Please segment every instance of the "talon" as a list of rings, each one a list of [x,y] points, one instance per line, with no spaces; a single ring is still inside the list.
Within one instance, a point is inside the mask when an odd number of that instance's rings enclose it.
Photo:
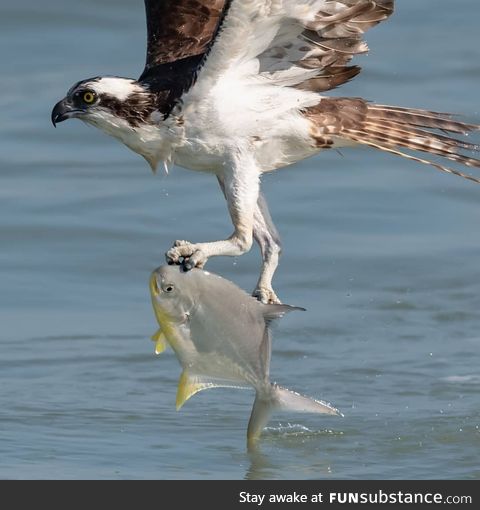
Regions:
[[[174,245],[166,254],[167,263],[170,265],[175,265],[173,264],[181,265],[185,272],[192,270],[196,267],[203,268],[207,260],[207,258],[201,249],[200,249],[194,244],[181,240],[176,240]]]
[[[252,295],[264,304],[282,304],[280,300],[275,293],[272,288],[263,287],[259,287],[255,289]]]
[[[184,270],[188,272],[189,271],[193,269],[194,269],[195,265],[192,262],[190,258],[185,258],[182,264]]]
[[[179,263],[179,259],[177,254],[175,250],[173,249],[168,250],[165,255],[167,263],[170,265],[174,265]]]
[[[207,257],[204,254],[201,249],[196,249],[191,255],[186,262],[185,267],[189,270],[190,270],[196,267],[202,269],[205,265],[207,261]]]
[[[183,265],[184,263],[190,256],[195,250],[192,244],[186,241],[181,240],[177,240],[172,247],[166,253],[166,260],[169,265]]]

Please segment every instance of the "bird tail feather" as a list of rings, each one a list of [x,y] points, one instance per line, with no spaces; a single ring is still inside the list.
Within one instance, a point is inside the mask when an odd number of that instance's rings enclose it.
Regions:
[[[429,165],[440,171],[458,176],[480,184],[480,178],[475,177],[437,161],[404,151],[427,153],[470,168],[480,168],[480,161],[478,157],[480,146],[461,138],[468,137],[471,132],[480,130],[480,126],[459,121],[456,117],[450,114],[411,108],[406,108],[369,103],[361,99],[351,98],[325,98],[307,114],[312,115],[316,129],[315,133],[318,138],[333,135],[348,141],[373,147],[418,162]]]

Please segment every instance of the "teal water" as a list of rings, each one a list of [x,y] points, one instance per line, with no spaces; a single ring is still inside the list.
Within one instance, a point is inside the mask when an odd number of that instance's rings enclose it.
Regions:
[[[174,239],[206,240],[228,235],[231,227],[214,178],[175,168],[169,176],[152,176],[145,162],[114,141],[74,120],[52,129],[49,117],[52,106],[76,80],[102,73],[137,77],[143,65],[145,32],[142,1],[109,1],[21,0],[0,8],[0,478],[235,478],[445,478],[480,478],[480,267],[480,187],[394,157],[365,149],[327,153],[265,178],[263,185],[286,249],[276,278],[276,290],[285,302],[308,308],[308,313],[288,315],[275,329],[271,377],[287,387],[332,402],[346,414],[344,418],[284,414],[273,417],[258,453],[249,455],[245,449],[245,430],[254,394],[221,389],[196,395],[178,414],[174,405],[179,366],[171,351],[156,358],[149,338],[156,328],[148,292],[148,277]],[[359,59],[365,72],[336,94],[367,97],[378,102],[456,112],[480,123],[478,0],[399,2],[396,16],[367,35],[372,54]],[[249,290],[255,286],[260,254],[254,250],[240,259],[213,259],[208,267]]]

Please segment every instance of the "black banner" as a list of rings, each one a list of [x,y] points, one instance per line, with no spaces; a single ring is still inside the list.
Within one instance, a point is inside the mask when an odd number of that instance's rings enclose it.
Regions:
[[[223,510],[238,509],[245,510],[285,508],[307,509],[392,508],[412,508],[457,507],[478,508],[480,485],[479,481],[415,481],[194,481],[91,481],[1,482],[2,500],[6,508],[18,508],[33,502],[44,505],[48,508],[78,508],[89,509],[103,505],[107,508],[118,507],[128,507],[132,509],[150,508]]]

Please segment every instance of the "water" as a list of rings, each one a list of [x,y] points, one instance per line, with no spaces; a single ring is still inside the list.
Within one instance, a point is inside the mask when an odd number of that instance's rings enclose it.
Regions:
[[[163,253],[174,239],[208,240],[231,233],[223,200],[212,177],[176,169],[167,177],[153,177],[144,161],[110,139],[73,120],[54,130],[49,123],[50,108],[76,80],[103,73],[137,77],[144,59],[144,22],[141,1],[97,1],[23,1],[1,5],[0,26],[0,238],[0,478],[463,478],[480,477],[479,349],[480,345],[479,186],[368,149],[326,154],[266,178],[263,185],[286,247],[275,286],[283,301],[308,308],[308,313],[289,315],[275,330],[272,377],[288,387],[332,402],[345,413],[345,418],[284,414],[273,417],[257,455],[246,454],[244,437],[253,393],[219,389],[197,395],[177,414],[174,405],[179,366],[171,352],[155,358],[149,336],[156,330],[147,287],[149,272],[163,261]],[[475,122],[480,121],[478,91],[480,75],[477,0],[460,0],[462,4],[425,0],[399,2],[397,16],[368,34],[372,54],[361,59],[365,73],[337,93],[366,97],[380,102],[458,112]],[[213,259],[208,267],[250,290],[255,285],[260,255],[255,251],[239,259]]]

